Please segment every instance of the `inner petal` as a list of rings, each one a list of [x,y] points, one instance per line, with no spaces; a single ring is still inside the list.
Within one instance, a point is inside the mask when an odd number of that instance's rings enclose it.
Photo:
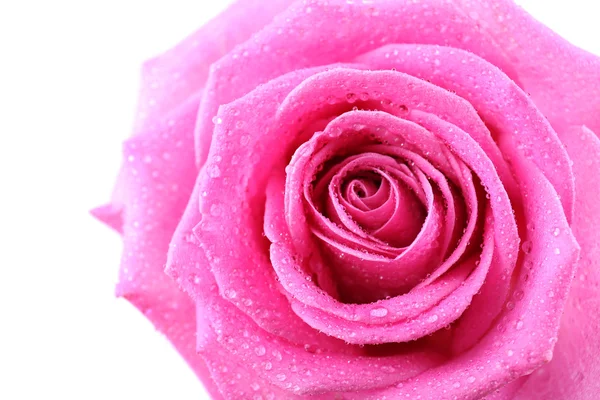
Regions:
[[[425,210],[423,205],[417,198],[412,189],[403,182],[405,178],[401,172],[397,170],[399,163],[391,158],[371,155],[364,158],[381,158],[381,170],[375,169],[363,169],[359,159],[342,169],[331,180],[329,193],[332,201],[328,201],[328,214],[335,213],[342,220],[349,218],[373,237],[395,247],[403,247],[409,245],[415,238],[421,229],[425,218]],[[342,188],[352,185],[358,186],[355,182],[360,182],[362,186],[370,188],[372,195],[368,197],[360,198],[360,193],[350,192],[350,200],[343,195],[349,191]],[[361,202],[368,209],[353,207],[352,200]],[[352,165],[357,166],[358,170],[350,169]],[[373,193],[375,186],[378,190]]]
[[[357,201],[363,204],[366,204],[363,199],[375,197],[379,199],[387,197],[385,194],[389,191],[389,186],[382,186],[383,183],[381,177],[376,174],[368,172],[364,173],[355,177],[349,182],[345,184],[345,198],[351,201],[354,206]],[[366,206],[369,208],[374,208],[375,206]]]

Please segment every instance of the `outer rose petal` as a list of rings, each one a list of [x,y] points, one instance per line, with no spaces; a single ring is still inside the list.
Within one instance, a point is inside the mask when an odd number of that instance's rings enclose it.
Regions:
[[[514,78],[512,70],[502,51],[482,29],[451,2],[425,2],[389,0],[376,1],[314,0],[298,1],[252,38],[215,63],[209,77],[201,106],[196,134],[197,139],[209,136],[213,128],[212,118],[216,115],[220,105],[229,103],[251,91],[259,85],[276,77],[297,69],[340,62],[349,62],[358,55],[389,43],[419,43],[436,44],[465,49],[481,56]],[[201,163],[205,161],[208,150],[197,148]],[[356,21],[361,21],[357,28]]]
[[[535,19],[510,0],[459,0],[457,2],[471,18],[485,30],[507,54],[525,90],[530,93],[536,105],[546,116],[557,130],[563,130],[569,125],[578,125],[585,124],[598,134],[600,129],[600,58],[574,46]]]
[[[575,213],[572,228],[582,248],[581,257],[562,320],[553,360],[547,365],[533,373],[517,396],[517,400],[529,400],[535,398],[559,400],[592,400],[600,398],[600,320],[600,233],[600,191],[600,141],[592,131],[584,127],[577,127],[560,133],[561,138],[574,163],[573,168],[576,180]]]
[[[202,342],[201,349],[207,349],[202,353],[210,371],[220,390],[224,399],[230,400],[249,399],[276,400],[298,400],[306,397],[297,395],[275,386],[266,381],[260,377],[241,360],[234,356],[217,342],[215,333],[212,331],[205,331],[201,337],[199,335],[199,342]],[[200,324],[208,324],[201,316],[203,306],[198,307],[199,316],[197,322]],[[311,396],[311,400],[328,400],[332,397],[328,395],[321,396]]]
[[[203,359],[195,353],[194,302],[163,272],[169,243],[190,195],[195,175],[193,146],[193,131],[197,102],[192,99],[177,110],[170,121],[159,125],[153,133],[132,138],[124,146],[125,163],[121,177],[123,185],[120,194],[124,200],[123,217],[123,234],[124,248],[119,282],[117,288],[117,294],[126,298],[150,319],[157,329],[168,337],[215,398],[221,398],[210,377]]]
[[[221,14],[185,39],[172,49],[148,61],[143,65],[137,114],[133,134],[147,134],[154,131],[160,131],[162,125],[179,114],[178,108],[189,102],[200,98],[207,78],[210,65],[225,55],[236,45],[246,40],[272,20],[273,16],[282,11],[295,0],[269,0],[268,5],[262,0],[238,0]],[[122,234],[124,198],[128,189],[124,177],[125,171],[121,169],[109,204],[99,207],[92,211],[92,215]],[[197,137],[197,142],[203,153],[207,152],[212,136],[210,131],[203,137]]]
[[[237,0],[223,12],[167,52],[148,61],[143,65],[141,87],[138,106],[138,113],[134,133],[144,131],[165,119],[167,114],[183,103],[190,97],[202,91],[209,73],[210,66],[237,45],[245,41],[271,21],[273,17],[290,5],[295,0]]]
[[[219,296],[218,288],[209,270],[208,261],[198,243],[190,233],[198,216],[198,194],[196,189],[180,223],[174,234],[170,245],[167,266],[168,273],[176,279],[178,283],[187,282],[203,295],[197,296],[188,288],[191,296],[196,298],[196,313],[187,315],[188,320],[196,319],[196,343],[198,351],[206,363],[211,377],[223,398],[228,400],[249,399],[255,396],[263,396],[262,400],[271,399],[298,399],[299,397],[289,393],[265,381],[255,373],[237,357],[233,356],[225,347],[218,343],[216,334],[210,325],[208,317],[212,310],[211,298]],[[194,265],[203,265],[204,268],[193,268]]]

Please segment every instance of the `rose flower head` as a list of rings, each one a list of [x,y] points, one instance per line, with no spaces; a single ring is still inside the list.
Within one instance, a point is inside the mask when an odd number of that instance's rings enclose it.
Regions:
[[[133,303],[170,339],[215,399],[559,399],[600,399],[600,139],[600,58],[571,45],[508,0],[240,0],[176,47],[144,65],[138,116],[133,135],[124,145],[124,161],[111,203],[92,212],[122,234],[124,246],[118,293]]]

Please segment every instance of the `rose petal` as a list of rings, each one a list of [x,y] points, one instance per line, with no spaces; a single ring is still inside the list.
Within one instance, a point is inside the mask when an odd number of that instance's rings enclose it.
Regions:
[[[300,346],[293,345],[278,335],[269,334],[220,295],[210,272],[206,269],[191,268],[193,275],[178,275],[179,281],[192,283],[200,290],[196,291],[199,349],[206,359],[215,380],[222,390],[243,390],[247,379],[267,385],[265,389],[280,393],[324,393],[338,389],[379,387],[410,376],[439,363],[440,359],[435,353],[413,350],[397,356],[380,358],[360,356],[359,351],[348,346],[347,355],[337,349],[330,352],[327,348],[316,347],[306,342]],[[191,226],[198,209],[197,196],[193,196],[174,238],[169,255],[169,272],[182,271],[182,266],[202,262],[202,251],[193,243],[186,242],[185,237]],[[223,368],[237,368],[240,363],[245,366],[254,365],[254,373],[246,373],[237,381],[230,382],[232,375],[223,373]],[[329,373],[331,362],[352,368],[346,371],[342,370],[335,376]],[[389,375],[386,379],[380,380],[380,369]],[[372,375],[373,379],[366,381],[361,378]],[[293,324],[294,318],[284,320]],[[225,396],[235,396],[231,393],[224,392]],[[227,349],[229,354],[224,354],[222,349]],[[273,390],[272,386],[278,387],[280,391]],[[215,353],[223,356],[216,358]]]
[[[477,23],[482,27],[507,54],[515,68],[523,87],[531,96],[536,105],[550,121],[556,130],[562,130],[571,125],[587,125],[593,132],[600,133],[600,95],[600,58],[573,45],[539,22],[512,1],[508,0],[461,0],[456,3]]]
[[[572,277],[577,264],[579,249],[572,234],[554,188],[542,175],[525,175],[520,182],[525,191],[537,195],[524,197],[524,207],[527,218],[535,227],[535,242],[540,245],[533,247],[529,256],[532,263],[532,270],[521,270],[514,292],[517,297],[513,308],[504,310],[494,323],[495,327],[470,349],[438,367],[428,370],[416,378],[403,383],[402,387],[392,387],[357,398],[368,400],[372,399],[409,397],[416,391],[423,396],[442,400],[458,398],[465,399],[479,399],[519,377],[529,374],[552,359],[552,353]],[[536,171],[535,166],[525,159],[516,159],[519,169]],[[558,237],[553,234],[557,227],[561,233]],[[545,204],[539,202],[544,198]]]
[[[221,296],[237,306],[260,323],[261,327],[282,337],[294,343],[309,344],[318,348],[331,349],[336,349],[343,352],[346,346],[341,342],[328,337],[312,329],[293,313],[289,304],[278,288],[278,284],[272,279],[264,284],[270,291],[261,293],[267,300],[261,300],[250,296],[251,291],[243,291],[231,286],[219,287],[213,275],[213,270],[221,267],[221,261],[218,256],[214,256],[201,248],[201,242],[193,233],[195,228],[202,217],[200,213],[201,190],[204,177],[201,173],[198,179],[196,186],[171,242],[166,270],[178,283],[197,302],[205,301],[204,307],[210,307],[209,296]]]
[[[366,87],[373,97],[377,92],[379,98],[388,99],[395,104],[405,105],[410,112],[404,116],[411,119],[419,118],[417,122],[438,120],[450,128],[451,132],[435,131],[438,135],[449,141],[457,141],[453,150],[463,158],[467,157],[471,159],[470,166],[476,170],[491,196],[494,207],[494,217],[506,228],[499,251],[504,252],[503,259],[514,265],[519,239],[506,189],[506,182],[511,182],[509,171],[498,167],[505,164],[490,137],[489,133],[471,106],[462,99],[440,88],[423,81],[395,71],[360,71],[340,68],[317,74],[304,81],[288,95],[280,108],[280,119],[286,119],[301,115],[305,118],[315,113],[322,114],[324,108],[319,109],[316,103],[320,95],[325,91],[332,100],[329,104],[337,104],[341,101],[346,101],[348,93],[361,91]],[[450,122],[457,126],[453,129],[449,124],[433,116],[427,117],[428,113],[442,115]],[[475,142],[466,132],[479,138],[488,150],[484,153],[479,142]],[[478,158],[465,149],[477,148]],[[335,83],[341,80],[345,81],[343,87]],[[501,182],[497,173],[504,171]]]
[[[377,69],[395,69],[429,81],[456,94],[469,101],[496,136],[495,140],[503,155],[508,157],[516,151],[524,151],[544,173],[556,188],[569,218],[572,212],[573,184],[572,174],[568,165],[568,157],[555,132],[537,107],[519,87],[499,69],[486,61],[470,53],[460,50],[437,46],[403,45],[391,45],[362,56],[356,60]],[[509,192],[513,192],[511,176],[504,172],[504,162],[497,162],[497,158],[492,158]],[[481,135],[476,131],[468,131],[490,155],[489,135]]]
[[[98,207],[90,211],[93,216],[110,227],[116,231],[120,234],[124,233],[123,232],[123,205],[119,203],[111,203]]]
[[[273,167],[283,159],[296,138],[284,133],[293,132],[296,120],[286,121],[287,125],[282,125],[275,119],[276,111],[284,97],[300,82],[315,73],[323,71],[330,67],[322,67],[309,70],[299,70],[269,82],[237,101],[222,107],[219,116],[221,122],[216,125],[210,156],[198,178],[199,192],[203,199],[200,205],[201,218],[197,218],[194,232],[209,259],[211,269],[222,293],[229,294],[228,299],[252,318],[261,326],[271,332],[287,335],[291,338],[300,338],[305,334],[306,340],[315,339],[311,344],[327,347],[337,347],[343,352],[345,348],[341,342],[316,333],[298,329],[285,321],[296,319],[287,299],[279,290],[269,258],[268,244],[262,234],[262,224],[264,204],[264,194],[269,176]],[[262,157],[266,150],[268,157]]]
[[[190,98],[200,94],[206,82],[211,64],[230,52],[236,45],[245,41],[271,21],[275,16],[291,4],[294,0],[271,0],[268,5],[260,0],[238,0],[223,12],[171,49],[145,63],[142,70],[141,88],[138,103],[138,114],[133,133],[138,133],[152,129],[158,123],[167,120],[169,114]],[[205,135],[203,145],[209,145],[211,135]]]
[[[231,400],[243,399],[284,400],[296,400],[304,398],[289,392],[270,383],[259,376],[238,358],[232,356],[230,352],[218,343],[216,334],[212,330],[205,315],[204,304],[197,305],[197,324],[208,328],[201,331],[198,336],[199,350],[204,359],[214,381],[224,399]],[[326,396],[314,396],[315,400],[327,400]]]
[[[123,237],[124,247],[119,282],[117,286],[117,294],[129,300],[150,320],[158,330],[166,335],[215,398],[221,398],[202,358],[196,354],[195,347],[194,304],[163,271],[169,242],[189,197],[195,176],[194,155],[191,150],[197,105],[197,101],[192,99],[177,110],[172,116],[171,122],[161,124],[153,132],[136,136],[125,143],[123,172],[121,176],[121,194],[123,203]]]
[[[520,400],[535,398],[550,398],[558,400],[587,399],[596,399],[600,393],[600,382],[597,378],[600,370],[600,300],[599,292],[600,282],[600,263],[598,228],[600,221],[600,194],[597,189],[600,185],[600,142],[595,134],[585,127],[575,127],[559,134],[573,162],[576,190],[574,219],[572,225],[573,232],[581,246],[581,255],[562,319],[553,360],[532,374],[516,398]],[[558,227],[550,227],[552,234],[560,237],[566,234]]]
[[[484,241],[484,246],[480,261],[475,256],[464,261],[455,267],[461,274],[464,267],[468,271],[473,271],[465,281],[448,296],[429,309],[420,313],[409,319],[390,324],[383,325],[379,324],[371,325],[360,322],[346,320],[314,308],[310,308],[296,300],[292,303],[294,310],[305,321],[316,329],[351,343],[360,344],[375,344],[399,342],[405,342],[418,339],[438,330],[458,319],[471,302],[472,297],[482,285],[488,271],[489,266],[493,263],[492,256],[494,246],[493,241],[493,236],[488,228]],[[375,305],[370,303],[371,317],[386,316],[390,311],[380,303]],[[393,305],[398,296],[388,301]]]
[[[299,347],[261,329],[251,320],[231,304],[217,297],[212,297],[211,305],[208,309],[212,327],[216,333],[218,342],[247,365],[252,367],[257,374],[274,385],[298,393],[309,395],[339,391],[343,392],[362,391],[385,387],[415,376],[428,369],[440,364],[442,357],[435,352],[415,345],[403,349],[395,354],[379,357],[316,351],[309,346]]]
[[[385,1],[374,4],[367,2],[356,2],[350,5],[344,0],[333,0],[326,2],[318,0],[309,0],[304,2],[297,2],[252,38],[215,63],[208,80],[201,107],[196,134],[197,139],[209,137],[213,127],[212,119],[217,113],[219,107],[245,95],[259,85],[296,69],[339,62],[347,62],[360,54],[374,49],[388,43],[428,43],[463,48],[481,56],[501,68],[513,78],[512,68],[492,39],[479,26],[454,5],[447,2],[435,4],[435,10],[416,2]],[[206,150],[198,149],[197,154],[206,155]],[[359,30],[355,24],[357,20],[362,22]]]
[[[344,304],[325,294],[320,288],[315,285],[314,279],[307,279],[307,275],[299,268],[295,268],[295,263],[290,255],[294,254],[285,220],[283,193],[281,189],[284,178],[280,176],[274,176],[271,181],[267,193],[267,202],[265,214],[265,231],[267,236],[273,243],[271,247],[271,259],[282,284],[291,295],[305,305],[326,311],[332,315],[336,315],[349,321],[361,321],[368,324],[384,324],[406,319],[413,318],[438,303],[460,285],[472,268],[457,269],[445,277],[422,288],[394,298],[367,305],[357,304]],[[389,312],[385,315],[378,314],[371,311],[383,309]],[[319,285],[323,287],[323,282],[319,280]]]

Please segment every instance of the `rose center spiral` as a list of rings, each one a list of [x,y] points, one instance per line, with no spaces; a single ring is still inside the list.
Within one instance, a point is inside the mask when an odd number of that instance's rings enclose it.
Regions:
[[[357,168],[342,168],[331,180],[329,184],[329,191],[330,197],[325,210],[325,216],[334,221],[351,229],[358,227],[374,239],[395,247],[404,247],[410,245],[418,234],[423,224],[426,214],[423,204],[404,180],[409,180],[411,175],[402,171],[399,165],[395,166],[385,165],[378,167],[362,167],[358,161]]]

